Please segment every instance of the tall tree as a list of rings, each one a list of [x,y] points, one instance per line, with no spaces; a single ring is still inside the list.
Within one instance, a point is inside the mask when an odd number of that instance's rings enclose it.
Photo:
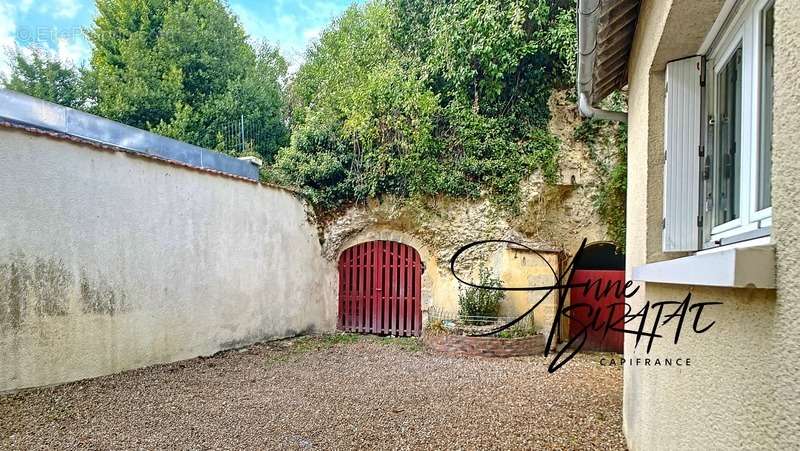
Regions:
[[[62,62],[45,50],[37,47],[31,47],[27,54],[18,48],[13,49],[9,54],[11,61],[10,74],[2,80],[2,87],[70,107],[81,109],[89,107],[87,87],[84,83],[82,71],[68,64]]]
[[[404,55],[392,44],[391,33],[396,21],[392,10],[381,0],[362,6],[352,6],[323,33],[319,40],[308,50],[305,63],[295,76],[290,92],[293,130],[291,146],[280,151],[274,173],[279,182],[301,186],[312,201],[323,207],[334,207],[349,200],[360,199],[388,192],[404,195],[434,192],[442,183],[408,183],[422,173],[415,168],[435,164],[437,149],[442,148],[432,137],[434,117],[439,106],[434,94],[426,89],[417,68],[404,64]]]
[[[571,20],[575,3],[544,0],[373,0],[365,5],[352,7],[325,31],[317,44],[310,49],[291,86],[292,132],[291,146],[280,150],[273,173],[279,181],[300,186],[319,206],[331,208],[385,193],[406,196],[440,194],[474,197],[486,192],[503,207],[518,208],[520,180],[538,169],[549,180],[556,178],[558,141],[547,129],[549,117],[548,101],[553,88],[569,85],[569,49],[574,48],[575,36]]]
[[[285,144],[289,136],[282,119],[282,99],[279,80],[285,73],[285,62],[268,46],[257,53],[247,41],[248,37],[234,15],[218,0],[97,0],[98,14],[88,36],[94,47],[91,65],[97,81],[98,111],[101,115],[138,127],[149,129],[203,146],[220,148],[219,136],[223,124],[238,122],[242,116],[270,131],[268,137],[252,144],[252,150],[269,160],[279,146]]]

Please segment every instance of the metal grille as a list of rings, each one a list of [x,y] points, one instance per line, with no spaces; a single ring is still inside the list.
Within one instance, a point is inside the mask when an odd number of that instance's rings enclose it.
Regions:
[[[462,315],[456,312],[450,312],[434,307],[428,311],[428,324],[436,322],[440,323],[442,327],[449,330],[454,333],[460,333],[473,334],[487,332],[509,323],[517,318],[517,316],[476,316]],[[534,322],[534,313],[531,312],[504,332],[511,335],[525,336],[533,334],[537,332]]]
[[[217,138],[219,150],[223,151],[229,154],[242,156],[247,155],[261,154],[264,149],[273,137],[269,131],[264,129],[263,122],[249,119],[242,114],[239,119],[223,125],[219,131]]]

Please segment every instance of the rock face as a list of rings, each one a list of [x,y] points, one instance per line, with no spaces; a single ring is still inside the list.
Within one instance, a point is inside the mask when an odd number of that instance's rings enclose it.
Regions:
[[[599,176],[587,146],[573,139],[573,130],[580,120],[574,105],[563,92],[556,92],[551,98],[551,114],[550,129],[561,141],[559,160],[560,178],[556,184],[545,183],[539,174],[533,174],[521,185],[522,207],[518,215],[512,216],[496,207],[488,199],[466,200],[441,197],[413,200],[384,197],[353,206],[321,226],[324,256],[334,263],[343,250],[357,243],[373,240],[392,240],[411,245],[419,251],[427,269],[423,275],[423,310],[426,314],[455,313],[458,309],[459,284],[450,271],[450,260],[456,250],[465,245],[479,240],[500,239],[516,241],[538,250],[541,256],[529,255],[522,264],[520,249],[511,249],[504,245],[483,246],[465,253],[456,266],[456,270],[464,278],[470,277],[482,263],[487,265],[506,282],[510,279],[542,283],[542,274],[547,281],[553,278],[547,264],[558,266],[559,255],[570,256],[585,237],[589,243],[607,240],[607,229],[593,209],[592,199],[599,182]],[[525,292],[507,295],[508,302],[503,308],[503,314],[514,316],[535,300]],[[537,323],[545,327],[544,318],[552,319],[552,312],[536,309]],[[595,147],[595,158],[610,158],[612,150]]]

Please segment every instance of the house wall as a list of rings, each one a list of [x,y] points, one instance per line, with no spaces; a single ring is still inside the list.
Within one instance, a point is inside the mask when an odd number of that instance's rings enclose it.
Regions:
[[[308,221],[305,204],[291,192],[119,152],[3,127],[0,131],[0,365],[0,391],[66,382],[153,364],[204,355],[269,338],[335,327],[335,269],[322,255],[316,227]]]
[[[775,4],[775,72],[772,186],[773,220],[773,238],[776,242],[777,276],[777,297],[775,305],[775,321],[773,325],[774,342],[770,350],[776,369],[769,377],[775,389],[773,408],[774,420],[771,426],[777,447],[787,449],[800,446],[800,358],[800,327],[796,324],[800,314],[800,226],[800,203],[796,202],[800,195],[800,149],[800,79],[797,75],[797,69],[800,65],[800,9],[794,0],[777,0]]]
[[[800,400],[798,396],[798,353],[800,349],[800,329],[792,324],[800,316],[798,270],[800,208],[796,202],[800,189],[796,182],[800,169],[796,143],[800,141],[800,83],[795,73],[800,61],[800,14],[791,0],[776,0],[776,32],[773,174],[773,238],[777,254],[777,290],[723,288],[643,283],[637,295],[629,300],[636,312],[647,302],[680,301],[690,292],[694,301],[723,301],[707,314],[717,323],[702,336],[684,332],[677,346],[667,339],[657,341],[648,357],[691,358],[691,367],[624,367],[624,430],[630,450],[675,449],[787,449],[797,447],[800,434]],[[722,1],[673,0],[667,1],[643,1],[629,65],[629,169],[626,260],[628,279],[633,267],[683,255],[661,253],[664,84],[665,62],[695,54],[722,6]],[[626,358],[645,357],[645,347],[636,348],[633,336],[626,336]]]

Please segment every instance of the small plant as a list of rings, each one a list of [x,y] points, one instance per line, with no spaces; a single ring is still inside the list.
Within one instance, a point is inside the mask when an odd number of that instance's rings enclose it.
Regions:
[[[533,314],[530,314],[522,320],[508,328],[498,333],[496,337],[503,338],[518,338],[536,335],[538,332],[533,320]]]
[[[469,287],[459,292],[459,317],[465,323],[469,322],[475,325],[482,325],[490,323],[489,318],[498,316],[500,309],[500,303],[504,296],[502,291],[483,288]],[[498,278],[494,277],[489,269],[482,265],[479,270],[479,286],[500,288],[503,282]]]

